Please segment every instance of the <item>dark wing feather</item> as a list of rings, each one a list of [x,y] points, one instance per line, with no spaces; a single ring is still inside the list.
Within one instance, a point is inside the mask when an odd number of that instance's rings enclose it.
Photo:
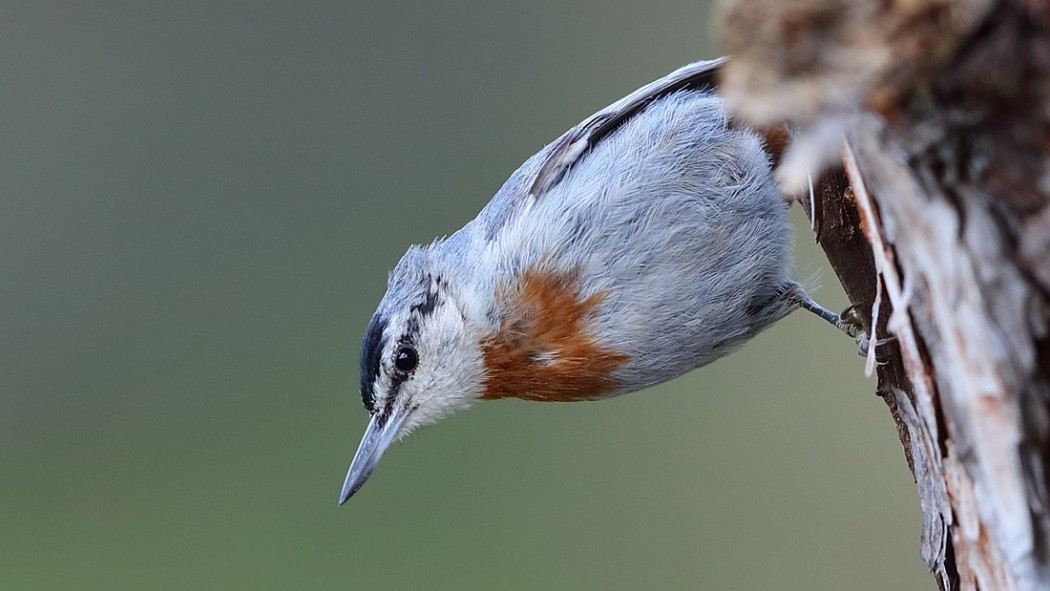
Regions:
[[[690,89],[715,88],[715,76],[728,58],[723,57],[712,60],[693,63],[645,86],[596,113],[559,138],[540,167],[529,189],[529,197],[539,197],[557,183],[571,166],[595,145],[655,100],[681,90]]]

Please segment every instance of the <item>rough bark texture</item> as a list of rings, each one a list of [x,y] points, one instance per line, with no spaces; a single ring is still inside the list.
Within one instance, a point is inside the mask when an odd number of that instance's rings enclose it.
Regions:
[[[801,190],[808,175],[822,173],[812,207],[818,237],[850,298],[880,338],[893,334],[895,342],[879,350],[878,393],[888,404],[916,482],[924,518],[920,551],[941,589],[1050,590],[1050,338],[1050,0],[910,0],[858,2],[847,0],[727,0],[721,4],[718,27],[732,59],[723,73],[721,88],[735,114],[759,126],[788,124],[799,130],[782,161],[781,179],[787,189]]]

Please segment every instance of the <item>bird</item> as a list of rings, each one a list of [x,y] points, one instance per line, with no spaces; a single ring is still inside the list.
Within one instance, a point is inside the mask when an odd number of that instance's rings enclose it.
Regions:
[[[508,398],[552,402],[597,400],[641,390],[672,379],[725,356],[791,312],[803,308],[855,336],[858,329],[843,316],[821,307],[793,277],[793,234],[787,218],[790,204],[776,189],[768,147],[758,133],[732,121],[716,92],[716,74],[727,58],[691,63],[641,88],[591,116],[543,148],[517,169],[476,217],[450,236],[410,248],[389,274],[387,288],[367,326],[360,349],[360,394],[370,419],[346,476],[338,500],[341,506],[363,486],[392,442],[478,401]]]

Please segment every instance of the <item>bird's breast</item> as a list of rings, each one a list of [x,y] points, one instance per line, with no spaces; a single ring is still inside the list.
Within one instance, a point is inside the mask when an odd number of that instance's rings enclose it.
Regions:
[[[606,294],[581,295],[579,271],[564,271],[531,267],[509,282],[498,286],[495,295],[500,311],[497,331],[481,341],[486,375],[483,383],[483,400],[510,397],[540,401],[574,401],[600,398],[616,391],[621,386],[613,377],[613,372],[629,360],[629,355],[602,345],[592,331],[597,309]]]

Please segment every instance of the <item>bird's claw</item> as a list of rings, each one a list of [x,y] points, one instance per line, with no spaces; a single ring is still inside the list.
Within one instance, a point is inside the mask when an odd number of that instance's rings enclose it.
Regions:
[[[872,345],[872,341],[864,328],[863,321],[856,307],[852,305],[839,315],[839,319],[836,325],[854,339],[858,346],[858,354],[862,357],[868,357]],[[876,365],[884,365],[888,362],[878,353],[879,349],[895,341],[896,337],[891,336],[876,340],[874,343],[876,355]]]
[[[840,314],[836,314],[803,294],[799,300],[799,305],[844,332],[857,342],[859,356],[868,357],[871,349],[872,342],[865,328],[864,320],[858,308],[854,305],[850,306]],[[874,341],[877,354],[879,348],[895,341],[895,337],[888,337]],[[885,365],[885,356],[876,354],[875,362],[880,365]]]
[[[874,342],[875,350],[875,363],[880,366],[885,365],[888,363],[884,356],[879,354],[879,349],[897,340],[893,336],[879,339]],[[858,345],[858,354],[862,357],[868,357],[872,344],[866,333],[862,331],[855,338]]]

